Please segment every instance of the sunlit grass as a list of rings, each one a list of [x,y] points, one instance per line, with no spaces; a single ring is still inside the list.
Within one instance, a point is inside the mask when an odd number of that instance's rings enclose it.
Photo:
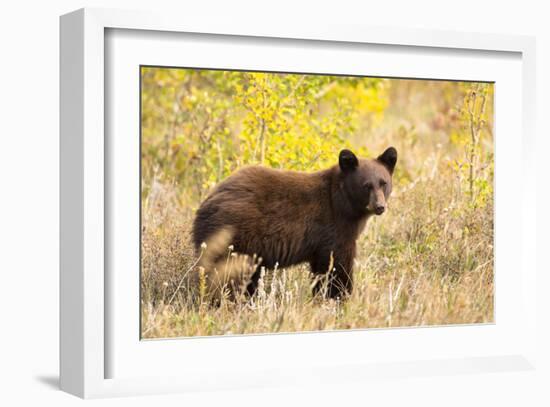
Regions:
[[[472,206],[467,199],[456,200],[456,186],[439,175],[397,188],[388,212],[381,217],[372,220],[358,243],[359,248],[355,266],[355,286],[352,296],[344,303],[312,297],[311,290],[312,281],[307,264],[267,274],[256,295],[251,301],[244,298],[233,300],[223,299],[214,307],[206,294],[196,296],[197,271],[189,240],[189,226],[192,214],[178,204],[169,187],[158,185],[158,194],[154,200],[148,200],[144,210],[142,300],[142,334],[144,338],[283,332],[481,323],[493,322],[493,245],[492,205]],[[190,278],[182,285],[182,279],[187,272]]]

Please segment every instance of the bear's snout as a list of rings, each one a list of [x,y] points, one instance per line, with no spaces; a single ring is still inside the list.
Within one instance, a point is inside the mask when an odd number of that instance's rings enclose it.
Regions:
[[[385,210],[385,206],[383,205],[377,205],[375,208],[375,212],[377,215],[381,215]]]

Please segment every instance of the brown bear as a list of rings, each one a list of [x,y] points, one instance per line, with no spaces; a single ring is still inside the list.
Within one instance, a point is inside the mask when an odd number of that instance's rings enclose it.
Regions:
[[[199,250],[202,244],[221,231],[231,231],[229,238],[223,243],[231,243],[235,252],[260,258],[261,265],[267,269],[273,268],[277,264],[282,268],[308,261],[313,275],[323,275],[330,271],[324,293],[330,298],[343,298],[351,293],[353,284],[352,272],[356,249],[356,241],[370,216],[383,214],[392,189],[392,176],[397,160],[396,148],[390,147],[375,159],[358,159],[352,151],[345,149],[340,152],[338,164],[321,171],[310,173],[272,169],[261,166],[244,167],[217,185],[197,211],[193,226],[192,236],[195,247]],[[250,296],[255,293],[260,275],[259,266],[249,281],[246,290]],[[314,288],[315,293],[320,290],[319,282]]]

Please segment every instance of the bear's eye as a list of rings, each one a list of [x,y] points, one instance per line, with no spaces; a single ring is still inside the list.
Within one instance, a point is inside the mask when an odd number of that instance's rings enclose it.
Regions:
[[[364,186],[365,189],[368,190],[372,189],[372,187],[373,187],[371,183],[365,183]]]
[[[379,184],[381,188],[385,187],[387,184],[387,182],[383,180],[382,181],[381,179]]]

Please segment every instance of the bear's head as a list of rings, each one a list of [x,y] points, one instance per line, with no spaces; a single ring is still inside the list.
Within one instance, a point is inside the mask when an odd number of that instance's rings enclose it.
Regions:
[[[387,202],[392,190],[392,176],[397,160],[397,150],[393,147],[389,147],[379,156],[375,159],[358,159],[352,151],[345,149],[340,152],[339,157],[339,167],[342,175],[340,185],[347,200],[354,213],[361,216],[366,216],[375,214],[380,215],[384,212],[387,206]]]

